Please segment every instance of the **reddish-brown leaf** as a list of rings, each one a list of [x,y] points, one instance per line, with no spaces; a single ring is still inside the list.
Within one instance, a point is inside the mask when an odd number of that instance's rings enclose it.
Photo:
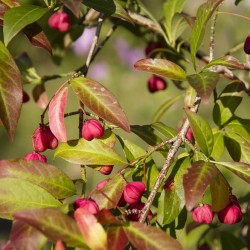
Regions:
[[[130,127],[128,119],[117,100],[109,90],[99,83],[93,80],[88,79],[83,77],[75,78],[69,81],[72,88],[78,97],[85,105],[99,116],[108,122],[117,126],[123,129],[128,132],[130,132]]]
[[[72,13],[78,18],[79,18],[80,12],[80,8],[82,0],[59,0],[70,10],[71,10]]]
[[[201,198],[205,191],[207,187],[216,177],[218,173],[218,171],[216,167],[213,163],[201,161],[197,161],[192,164],[188,171],[183,177],[183,182],[185,195],[186,207],[189,212]]]
[[[0,180],[7,178],[15,178],[19,180],[24,180],[37,185],[46,190],[50,193],[56,198],[61,199],[72,196],[72,195],[76,194],[76,190],[74,185],[72,181],[63,171],[56,167],[52,165],[38,161],[28,161],[21,159],[16,160],[0,160]]]
[[[151,250],[180,250],[183,248],[182,247],[178,241],[170,236],[165,232],[158,228],[152,226],[148,226],[138,222],[131,222],[128,226],[124,226],[123,228],[128,238],[131,243],[136,249]]]
[[[67,102],[68,92],[68,87],[64,87],[59,89],[51,100],[49,104],[48,113],[49,121],[49,125],[52,132],[60,142],[67,142],[67,138],[66,129],[64,121],[64,113]]]
[[[37,249],[39,245],[40,247],[46,243],[46,238],[41,232],[27,224],[23,222],[18,220],[14,220],[12,226],[8,243],[3,249],[4,250],[10,249],[27,250],[32,250]]]
[[[52,241],[57,242],[58,240],[62,240],[70,246],[78,247],[82,247],[84,249],[88,249],[86,244],[77,225],[75,220],[58,209],[45,208],[43,209],[39,209],[27,210],[19,212],[14,215],[15,219],[20,220],[34,227],[40,231]],[[33,248],[36,249],[38,248]]]
[[[123,178],[118,175],[117,175],[107,183],[105,185],[101,190],[95,190],[97,191],[93,193],[91,197],[96,201],[99,206],[100,209],[108,209],[115,208],[117,205],[121,197],[121,196],[126,184]]]
[[[74,216],[81,231],[84,239],[91,249],[96,250],[106,250],[107,248],[107,235],[104,229],[101,225],[101,224],[97,222],[97,220],[94,215],[90,213],[90,212],[83,208],[79,208],[74,212]]]
[[[52,48],[50,43],[47,37],[40,26],[36,23],[32,23],[24,28],[24,32],[27,37],[33,45],[39,48],[42,48],[46,50],[51,54],[52,54]]]
[[[149,58],[151,59],[142,59],[136,62],[134,66],[137,70],[149,72],[158,75],[172,79],[172,80],[183,81],[186,79],[186,72],[178,65],[168,60],[164,59],[155,59]]]
[[[121,250],[125,249],[126,245],[127,245],[128,239],[122,227],[117,227],[119,226],[111,227],[113,226],[109,227],[107,232],[108,236],[108,248],[106,249],[113,250],[117,250],[117,249]]]
[[[16,64],[8,50],[1,41],[0,44],[0,101],[0,118],[6,129],[11,140],[13,140],[15,131],[16,129],[20,114],[23,98],[22,81],[20,72]]]
[[[98,222],[102,224],[103,225],[107,225],[111,224],[116,225],[121,225],[121,223],[119,219],[112,214],[110,210],[105,209],[101,210],[97,215],[97,218]]]

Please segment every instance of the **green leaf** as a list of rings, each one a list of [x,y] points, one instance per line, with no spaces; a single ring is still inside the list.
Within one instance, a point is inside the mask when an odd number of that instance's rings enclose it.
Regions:
[[[213,149],[211,155],[211,157],[215,160],[219,160],[222,155],[223,155],[225,148],[224,142],[223,135],[221,131],[217,130],[218,131],[213,131],[214,143]]]
[[[117,175],[107,182],[104,187],[100,190],[96,190],[91,196],[96,202],[99,206],[100,210],[105,209],[109,209],[116,208],[117,205],[120,199],[126,184],[125,180],[119,175]]]
[[[181,98],[183,98],[183,95],[178,95],[165,101],[155,113],[152,120],[152,123],[160,121],[160,120],[162,117],[170,107],[174,104]]]
[[[240,237],[236,236],[231,232],[230,231],[226,232],[227,231],[224,231],[220,232],[220,233],[218,241],[219,240],[221,244],[221,249],[233,250],[237,249],[238,250],[247,250],[248,248],[243,242]]]
[[[123,129],[128,132],[130,132],[130,126],[127,118],[124,112],[116,99],[111,92],[98,82],[86,78],[81,77],[70,80],[70,84],[72,88],[78,97],[81,101],[83,103],[100,117],[109,122]]]
[[[250,183],[250,164],[245,163],[241,162],[215,162],[213,163],[221,165],[223,166],[235,174],[242,179],[248,183]]]
[[[212,210],[217,212],[221,210],[228,204],[230,193],[230,187],[227,181],[220,171],[217,169],[218,172],[216,177],[214,179],[210,184],[210,189],[212,201]]]
[[[4,28],[3,26],[4,42],[7,47],[8,44],[17,33],[21,31],[24,27],[36,21],[41,18],[44,14],[48,12],[48,9],[30,5],[23,5],[23,6],[12,8],[6,11],[4,17]]]
[[[176,219],[181,212],[183,208],[185,205],[184,190],[183,185],[183,176],[186,172],[187,168],[190,166],[190,162],[188,157],[177,160],[177,161],[174,165],[174,171],[178,170],[177,171],[174,175],[171,174],[164,186],[164,188],[161,194],[159,201],[157,216],[157,220],[162,224],[169,224]]]
[[[6,5],[11,8],[15,7],[20,6],[20,4],[18,0],[1,0],[1,2],[2,2]]]
[[[196,54],[203,40],[205,32],[206,25],[208,21],[214,12],[222,1],[223,0],[207,0],[206,2],[199,7],[196,16],[196,20],[190,36],[190,44],[191,56],[194,68],[196,69],[196,65],[195,61],[196,57]]]
[[[172,25],[171,29],[172,37],[173,41],[176,41],[177,38],[182,35],[186,28],[188,27],[188,23],[184,16],[181,14],[175,14],[175,15],[172,21]]]
[[[163,5],[165,21],[164,24],[166,30],[170,43],[172,43],[174,42],[176,37],[173,33],[172,24],[173,26],[173,19],[176,13],[181,13],[186,1],[184,0],[170,0],[172,1],[167,0]]]
[[[114,13],[116,9],[116,7],[113,0],[84,0],[83,3],[85,5],[88,7],[92,8],[97,11],[103,13],[107,15],[110,15]]]
[[[149,156],[140,166],[133,174],[132,179],[135,181],[139,181],[144,182],[145,180],[145,175],[146,173],[147,186],[147,190],[146,195],[149,194],[153,187],[159,174],[159,172],[155,163],[153,159]],[[146,151],[137,145],[126,139],[119,137],[119,139],[125,154],[129,162],[146,154]]]
[[[223,91],[221,93],[218,99],[217,100],[213,110],[213,119],[217,126],[222,126],[228,122],[233,116],[235,111],[242,101],[243,96],[245,92],[245,86],[243,82],[236,80],[227,85]]]
[[[224,139],[226,147],[230,155],[234,161],[241,162],[249,163],[250,165],[250,142],[242,137],[232,132],[226,132]]]
[[[12,224],[11,232],[10,233],[8,242],[5,246],[6,249],[16,249],[25,250],[38,249],[42,249],[44,246],[47,240],[45,236],[39,231],[27,224],[23,222],[18,220],[14,220]]]
[[[60,202],[44,189],[28,181],[20,179],[7,177],[1,179],[0,184],[0,217],[7,219],[12,219],[13,214],[19,211],[26,209],[31,209],[49,207],[58,207],[63,204]]]
[[[114,2],[116,9],[114,14],[112,14],[112,16],[128,22],[132,24],[134,24],[134,23],[133,19],[132,19],[124,8],[115,0]]]
[[[235,119],[228,123],[225,128],[227,130],[225,131],[230,131],[235,133],[236,134],[240,136],[246,140],[250,141],[250,120],[248,119],[244,119],[237,117],[235,117]]]
[[[190,108],[194,105],[196,98],[197,94],[194,88],[190,86],[188,86],[185,92],[184,103],[186,108]]]
[[[199,115],[191,111],[187,110],[185,110],[186,113],[192,129],[194,136],[195,139],[203,153],[207,156],[210,156],[212,152],[214,143],[212,131],[207,121]]]
[[[146,154],[146,151],[137,145],[128,140],[123,138],[119,136],[117,136],[120,142],[127,159],[130,162],[137,158],[138,158]]]
[[[134,66],[137,70],[149,72],[158,75],[172,79],[172,80],[183,81],[186,79],[186,72],[178,65],[170,61],[165,59],[150,58],[148,59],[142,59],[136,62]]]
[[[67,245],[75,247],[81,247],[84,249],[89,249],[85,242],[77,225],[76,221],[69,216],[64,214],[63,212],[58,209],[48,208],[44,208],[42,209],[37,209],[22,211],[15,214],[14,217],[20,221],[24,222],[30,225],[43,233],[47,237],[52,241],[55,242],[58,240],[63,240]]]
[[[156,122],[151,125],[155,130],[156,131],[160,134],[164,136],[164,140],[167,139],[171,139],[176,136],[178,135],[177,131],[174,129],[170,127],[169,127],[163,123],[161,122]]]
[[[213,60],[206,65],[203,69],[204,70],[209,68],[213,66],[218,66],[218,65],[227,67],[227,68],[243,70],[244,68],[244,64],[240,63],[235,57],[229,55],[224,57],[223,57]]]
[[[114,150],[107,145],[100,139],[94,139],[90,141],[84,140],[86,139],[80,138],[82,139],[69,141],[66,143],[61,143],[57,148],[54,155],[56,157],[60,157],[71,163],[86,165],[117,165],[126,163],[121,156],[117,154]]]
[[[141,125],[143,126],[137,125],[132,125],[131,128],[132,132],[134,133],[147,143],[152,146],[154,146],[162,142],[162,139],[158,136],[155,133],[155,129],[150,125]]]
[[[11,55],[7,49],[0,40],[0,118],[5,128],[6,129],[11,140],[13,140],[15,132],[19,118],[21,110],[22,102],[22,84],[21,75]]]
[[[47,191],[57,198],[60,199],[66,198],[76,194],[76,189],[72,181],[64,172],[52,165],[38,161],[26,161],[21,159],[19,160],[0,160],[0,180],[7,177],[20,179],[28,181],[39,186]]]
[[[192,165],[188,170],[188,171],[183,177],[183,181],[184,189],[185,193],[186,207],[188,211],[191,211],[195,204],[200,201],[201,198],[205,192],[207,187],[216,177],[218,173],[218,171],[216,167],[213,163],[201,161],[197,161],[197,162],[192,163]]]
[[[129,226],[124,226],[123,228],[128,238],[131,243],[136,249],[151,250],[179,250],[183,249],[179,242],[178,241],[167,234],[160,229],[152,226],[148,226],[138,222],[130,222]]]
[[[209,103],[209,99],[219,80],[219,74],[215,72],[207,71],[205,71],[198,74],[195,74],[187,76],[187,79],[190,85],[195,89],[197,93],[202,99],[205,103]]]

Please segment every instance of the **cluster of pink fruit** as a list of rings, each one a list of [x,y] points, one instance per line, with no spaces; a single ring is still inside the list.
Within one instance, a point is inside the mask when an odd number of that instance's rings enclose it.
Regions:
[[[145,193],[146,187],[144,183],[137,181],[135,182],[131,182],[126,185],[119,202],[118,203],[118,207],[123,207],[129,204],[126,209],[126,213],[129,220],[136,221],[140,219],[142,209],[143,209],[145,205],[141,200],[143,194]],[[86,209],[91,213],[95,215],[99,213],[99,207],[97,203],[91,198],[78,198],[74,203],[74,209],[81,208],[83,208],[82,207]],[[100,190],[105,186],[108,181],[109,180],[104,180],[97,185],[96,190]],[[148,215],[148,219],[149,221],[153,218],[153,214],[151,210]]]
[[[242,219],[242,213],[241,208],[235,195],[230,195],[228,204],[227,204],[225,208],[224,208],[218,212],[218,218],[221,223],[228,224],[234,224],[240,222]],[[193,220],[201,224],[203,223],[207,223],[208,224],[212,223],[214,217],[214,213],[212,210],[211,206],[208,204],[201,204],[192,211],[192,214]]]
[[[52,132],[49,126],[45,125],[39,125],[39,126],[34,132],[32,139],[34,151],[29,153],[24,156],[24,159],[31,161],[34,160],[39,160],[43,162],[47,162],[47,157],[39,153],[43,152],[48,149],[55,149],[58,145],[58,141],[57,139]],[[89,119],[91,120],[86,121],[82,127],[82,137],[85,139],[89,141],[95,138],[97,138],[97,139],[102,137],[104,133],[104,129],[102,125],[99,121],[94,119]],[[100,166],[98,170],[101,173],[107,175],[111,173],[114,166],[110,165],[106,165],[104,166]]]

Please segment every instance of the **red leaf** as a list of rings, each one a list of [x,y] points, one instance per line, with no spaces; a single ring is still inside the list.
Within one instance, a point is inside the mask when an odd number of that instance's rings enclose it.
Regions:
[[[46,241],[46,240],[45,236],[36,229],[25,223],[21,221],[15,220],[12,225],[12,227],[8,243],[3,249],[4,250],[10,249],[27,250],[33,250],[39,248],[37,247],[43,245]]]
[[[213,163],[201,161],[202,160],[195,162],[194,162],[190,168],[189,168],[187,173],[183,176],[183,182],[185,195],[186,205],[187,210],[190,211],[201,198],[205,191],[207,187],[216,177],[218,173],[218,171],[216,167]]]
[[[141,223],[137,222],[131,222],[128,226],[124,226],[123,228],[128,238],[131,243],[136,249],[151,250],[181,250],[182,248],[179,242],[175,239],[170,236],[165,232],[158,228],[151,226],[147,226]]]
[[[81,231],[84,239],[91,249],[96,250],[106,250],[107,248],[107,235],[104,229],[101,225],[101,224],[97,222],[97,220],[94,215],[90,213],[90,212],[83,208],[79,208],[74,212],[74,216]]]
[[[64,242],[70,246],[79,247],[86,249],[86,244],[76,223],[75,220],[58,209],[48,208],[40,209],[27,210],[19,212],[14,214],[14,218],[22,221],[34,227],[40,231],[52,241],[56,242],[63,239]],[[37,249],[36,247],[32,249]]]
[[[22,82],[21,75],[17,66],[11,55],[7,49],[1,41],[0,44],[0,90],[1,88],[0,95],[0,118],[3,124],[6,129],[11,140],[13,140],[15,131],[16,129],[20,114],[23,98]]]
[[[128,239],[122,227],[117,227],[118,226],[114,227],[109,227],[107,232],[108,236],[108,248],[106,248],[110,250],[114,250],[121,249],[119,250],[125,249],[126,245],[127,245]]]
[[[117,100],[112,93],[101,84],[93,80],[82,77],[74,78],[74,79],[70,80],[70,84],[72,88],[78,97],[88,108],[94,112],[100,117],[109,122],[123,129],[128,132],[130,132],[130,127],[128,119]]]
[[[37,47],[46,49],[51,55],[52,53],[52,48],[50,43],[42,29],[37,23],[32,23],[24,28],[24,30],[23,30],[25,34],[33,45]]]
[[[67,102],[68,91],[68,87],[64,87],[64,88],[58,90],[54,96],[51,100],[49,105],[48,114],[50,126],[50,128],[52,132],[60,142],[67,142],[67,137],[66,130],[64,122],[64,112]]]

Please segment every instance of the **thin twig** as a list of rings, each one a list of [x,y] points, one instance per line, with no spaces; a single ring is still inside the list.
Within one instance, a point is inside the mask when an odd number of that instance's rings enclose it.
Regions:
[[[186,119],[179,133],[179,135],[173,144],[168,153],[164,164],[159,174],[152,190],[143,209],[142,215],[141,216],[139,220],[139,222],[144,223],[146,219],[151,206],[159,189],[163,182],[167,172],[174,158],[174,157],[178,150],[187,132],[189,127],[189,123],[188,119]],[[200,104],[201,99],[200,97],[196,97],[195,104],[193,108],[192,107],[190,111],[197,112]]]
[[[79,73],[78,71],[77,73],[83,76],[86,76],[91,62],[94,54],[95,49],[97,45],[101,30],[104,19],[104,14],[100,14],[97,25],[95,36],[93,40],[92,45],[88,54],[85,65],[79,69]]]
[[[94,51],[91,57],[90,63],[92,63],[97,55],[103,47],[113,34],[114,32],[118,26],[120,22],[121,21],[117,21],[111,28],[108,32],[105,38],[96,46]],[[76,70],[76,72],[80,72],[80,73],[85,71],[86,67],[86,63],[85,65]]]

